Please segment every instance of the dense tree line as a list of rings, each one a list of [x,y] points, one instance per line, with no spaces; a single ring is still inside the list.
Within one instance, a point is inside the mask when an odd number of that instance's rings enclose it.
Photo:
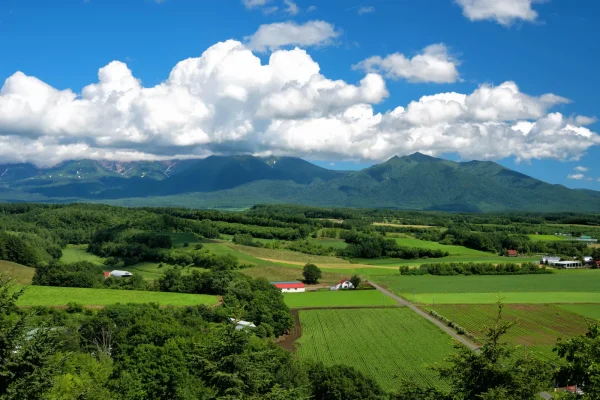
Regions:
[[[0,259],[10,261],[28,266],[35,267],[59,258],[62,256],[62,249],[57,245],[33,234],[26,233],[6,232],[0,231]]]
[[[541,267],[534,263],[524,263],[520,264],[510,263],[503,264],[481,263],[433,263],[429,264],[424,264],[417,268],[410,268],[407,266],[402,266],[398,269],[402,275],[494,275],[506,275],[529,274],[552,274],[551,270],[547,269],[543,266]]]
[[[416,248],[400,246],[395,240],[384,237],[378,234],[366,234],[355,231],[343,231],[341,236],[348,245],[345,249],[338,250],[338,254],[344,257],[353,258],[377,258],[384,257],[410,259],[425,258],[441,258],[449,255],[449,253],[436,249],[432,249]]]

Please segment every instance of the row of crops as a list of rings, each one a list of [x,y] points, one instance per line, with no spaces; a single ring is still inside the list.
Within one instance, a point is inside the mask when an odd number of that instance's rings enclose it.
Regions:
[[[302,337],[297,341],[298,346],[297,355],[302,358],[317,360],[329,365],[341,363],[355,367],[379,383],[387,390],[396,390],[402,386],[402,381],[406,380],[432,386],[443,387],[444,383],[428,367],[441,361],[454,351],[450,337],[411,310],[404,308],[376,309],[318,310],[300,311],[299,315],[302,328]]]
[[[555,360],[556,356],[552,350],[559,337],[568,338],[582,334],[587,331],[587,324],[585,318],[554,305],[546,304],[527,305],[523,304],[509,304],[504,306],[503,313],[504,319],[515,322],[514,326],[510,329],[505,338],[510,345],[521,346],[521,351],[528,351],[538,358],[549,361]],[[435,305],[435,311],[449,320],[461,326],[480,340],[485,336],[486,327],[492,324],[498,312],[498,307],[494,304],[487,304],[483,305]]]

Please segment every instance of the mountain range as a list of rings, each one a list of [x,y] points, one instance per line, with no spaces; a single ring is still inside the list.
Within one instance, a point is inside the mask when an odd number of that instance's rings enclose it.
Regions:
[[[532,211],[577,211],[600,212],[600,192],[589,190],[573,190],[560,185],[549,184],[488,161],[455,162],[416,153],[405,157],[396,156],[383,163],[358,171],[336,171],[320,167],[299,158],[289,157],[213,156],[198,160],[173,160],[169,161],[117,162],[86,160],[68,161],[51,168],[38,168],[31,164],[0,165],[0,200],[9,201],[66,202],[79,201],[101,202],[124,205],[181,206],[203,208],[247,207],[259,203],[291,203],[323,206],[378,207],[424,210],[482,212],[515,210]]]

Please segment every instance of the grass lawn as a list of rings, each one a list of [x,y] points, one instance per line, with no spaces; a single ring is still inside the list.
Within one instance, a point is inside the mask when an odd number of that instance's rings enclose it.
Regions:
[[[483,293],[514,292],[577,292],[600,293],[600,270],[556,270],[554,274],[534,275],[493,275],[471,276],[408,276],[396,275],[371,277],[372,280],[387,287],[396,293],[412,292],[413,288],[416,293]]]
[[[437,242],[427,241],[422,240],[413,238],[395,238],[395,240],[400,246],[411,247],[423,248],[427,249],[447,251],[451,255],[468,255],[480,257],[487,257],[494,256],[494,254],[484,252],[467,248],[462,246],[448,245],[444,245]]]
[[[428,304],[467,304],[490,304],[495,303],[499,300],[507,304],[538,304],[561,303],[600,303],[600,293],[576,292],[503,292],[491,293],[415,293],[414,299],[415,303]],[[405,298],[412,300],[412,295],[410,292],[400,293]]]
[[[254,278],[264,278],[270,281],[299,281],[303,280],[302,267],[294,265],[286,266],[275,265],[275,266],[262,265],[239,270],[239,272]],[[336,283],[345,278],[349,278],[353,273],[334,270],[328,270],[322,269],[322,276],[319,282],[325,284],[331,284]]]
[[[74,288],[42,286],[28,286],[23,295],[19,299],[17,304],[20,306],[64,306],[71,302],[75,302],[87,306],[101,306],[118,303],[148,303],[153,302],[163,306],[167,305],[180,306],[205,304],[209,305],[213,305],[217,303],[217,296],[205,295],[158,292],[103,289]]]
[[[285,303],[291,308],[322,307],[346,307],[369,306],[386,306],[397,305],[396,301],[376,290],[348,290],[346,291],[327,291],[296,293],[284,293]]]
[[[585,319],[553,305],[507,304],[503,310],[503,319],[516,323],[507,333],[504,338],[507,343],[516,346],[523,346],[523,350],[527,350],[539,359],[550,361],[558,358],[552,350],[558,338],[569,338],[583,334],[587,331],[587,325]],[[496,304],[486,305],[435,305],[435,311],[464,328],[472,334],[481,342],[485,335],[485,328],[492,325],[498,311]]]
[[[398,307],[381,309],[311,310],[298,312],[302,328],[302,337],[296,342],[298,358],[320,361],[327,365],[343,364],[354,367],[369,377],[380,383],[385,390],[392,391],[402,390],[402,379],[428,386],[444,387],[444,383],[439,381],[435,373],[426,367],[441,361],[454,352],[452,339],[428,321],[407,308]]]
[[[562,305],[558,305],[560,308],[580,315],[587,318],[598,319],[600,320],[600,305],[596,304],[564,304]]]
[[[263,248],[244,246],[233,244],[227,244],[230,248],[236,251],[250,256],[256,258],[272,260],[276,260],[301,263],[330,264],[349,264],[349,262],[345,260],[336,257],[311,255],[284,249],[278,250]]]
[[[30,284],[35,273],[35,269],[30,267],[8,261],[0,260],[0,275],[4,275],[10,277],[14,279],[15,283],[20,284]]]
[[[63,254],[60,260],[66,263],[72,263],[82,261],[88,261],[98,265],[104,265],[104,259],[93,254],[87,252],[87,247],[89,246],[85,245],[69,245],[63,250]]]

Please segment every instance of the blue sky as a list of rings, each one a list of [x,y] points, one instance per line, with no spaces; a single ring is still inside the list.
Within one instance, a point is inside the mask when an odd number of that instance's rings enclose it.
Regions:
[[[532,2],[528,0],[507,0],[509,13],[487,8],[485,0],[476,0],[470,9],[459,1],[447,0],[320,0],[165,0],[88,0],[3,0],[0,5],[0,82],[12,78],[0,95],[0,149],[0,162],[31,161],[46,165],[68,157],[125,158],[129,159],[239,152],[293,154],[336,168],[355,168],[380,162],[393,154],[408,154],[418,150],[453,159],[489,159],[548,182],[600,190],[600,162],[598,110],[600,38],[600,3],[590,0]],[[201,57],[206,50],[230,38],[241,42],[240,58],[215,67],[227,72],[216,80],[199,81],[190,68],[184,81],[169,81],[169,75],[179,61]],[[453,92],[469,96],[460,115],[430,122],[422,111],[410,117],[407,106],[423,97]],[[290,50],[296,47],[306,50],[306,56],[285,54],[285,63],[294,62],[286,82],[253,78],[249,64],[253,60],[242,49],[259,58],[264,66],[278,49]],[[426,74],[413,57],[426,54],[428,46],[444,44],[430,53],[442,68]],[[104,75],[118,78],[119,85],[99,82],[98,70],[117,59],[132,71],[114,65]],[[508,127],[524,121],[537,124],[531,134],[513,138]],[[329,87],[338,80],[351,87],[313,96],[309,105],[304,99],[318,87]],[[494,95],[494,90],[509,80],[519,88],[511,99]],[[425,104],[435,116],[453,112],[448,95],[439,109]],[[322,83],[308,82],[311,68],[305,57],[318,65]],[[168,95],[142,92],[168,81]],[[480,132],[483,126],[499,129],[482,137],[462,131]],[[377,80],[359,84],[368,73],[380,77],[386,88]],[[170,89],[184,87],[196,97],[189,98]],[[388,56],[400,53],[406,62],[399,66]],[[391,117],[390,113],[399,106],[406,108],[402,117]],[[548,115],[560,112],[561,122],[547,122]],[[295,95],[284,91],[291,85],[299,91]],[[98,85],[86,93],[83,88],[93,83]],[[558,96],[552,99],[540,97],[549,93]],[[126,97],[135,91],[137,99]]]

